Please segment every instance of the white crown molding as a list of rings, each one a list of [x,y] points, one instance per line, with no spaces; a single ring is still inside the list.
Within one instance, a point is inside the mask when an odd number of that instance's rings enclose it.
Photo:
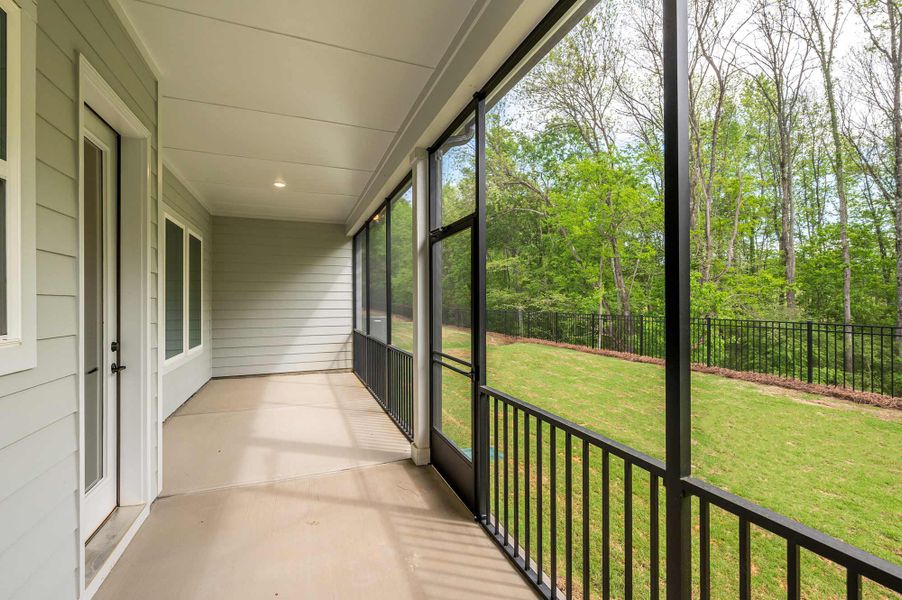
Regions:
[[[161,151],[163,165],[195,198],[211,216],[216,214],[212,208],[209,200],[196,189],[191,183],[169,159],[165,155],[165,149]],[[161,189],[159,194],[161,199],[163,193]]]
[[[128,34],[158,81],[159,82],[161,78],[161,71],[157,62],[149,48],[140,35],[136,27],[124,5],[125,0],[109,0],[111,6]]]

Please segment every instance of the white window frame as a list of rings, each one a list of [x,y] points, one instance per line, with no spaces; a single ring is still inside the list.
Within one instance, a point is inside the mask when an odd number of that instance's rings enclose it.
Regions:
[[[35,280],[36,276],[35,231],[34,127],[35,97],[34,51],[35,33],[33,16],[25,12],[12,0],[0,0],[0,8],[6,13],[7,55],[6,73],[7,145],[6,160],[0,160],[0,179],[5,180],[6,226],[6,303],[7,333],[0,336],[0,376],[36,367],[36,313]]]
[[[204,264],[204,249],[205,241],[202,234],[183,219],[168,210],[164,210],[162,224],[160,228],[160,243],[162,258],[160,266],[160,275],[162,287],[162,311],[161,326],[163,338],[162,345],[163,364],[167,371],[172,369],[191,359],[204,350],[204,336],[205,331],[204,324],[203,304],[204,284],[203,280]],[[166,266],[167,262],[165,252],[166,221],[170,221],[182,229],[182,269],[183,283],[182,296],[183,300],[182,321],[182,348],[179,353],[169,358],[165,358],[166,346]],[[201,242],[201,343],[193,348],[189,347],[190,281],[190,246],[189,241],[192,236]]]

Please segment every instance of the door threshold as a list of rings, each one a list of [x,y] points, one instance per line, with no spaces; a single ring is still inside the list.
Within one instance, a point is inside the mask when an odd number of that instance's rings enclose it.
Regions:
[[[96,590],[124,549],[148,513],[148,505],[129,506],[117,507],[85,544],[85,582],[86,590]],[[103,572],[103,577],[97,577]]]

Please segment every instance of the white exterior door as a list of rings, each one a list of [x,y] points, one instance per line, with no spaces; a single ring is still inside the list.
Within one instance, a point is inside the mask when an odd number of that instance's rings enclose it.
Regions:
[[[86,538],[93,534],[118,505],[119,422],[118,415],[120,366],[119,357],[118,257],[119,253],[119,138],[118,134],[86,105],[83,109],[85,119],[83,195],[84,203],[83,235],[84,245],[84,332],[83,347],[85,376],[84,429],[82,433],[84,444],[83,466],[85,497],[83,508],[83,529]]]

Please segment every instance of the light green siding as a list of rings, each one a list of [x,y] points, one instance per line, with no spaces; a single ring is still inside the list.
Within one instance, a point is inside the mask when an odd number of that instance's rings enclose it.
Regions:
[[[112,9],[104,0],[39,0],[37,11],[36,146],[37,208],[37,368],[0,378],[0,539],[0,598],[50,598],[63,600],[77,597],[78,549],[80,539],[77,514],[78,466],[77,366],[78,112],[78,55],[83,54],[154,135],[153,145],[156,149],[157,82]],[[155,332],[151,354],[157,353]],[[153,226],[152,247],[157,246]],[[156,188],[151,206],[156,207]],[[156,178],[156,161],[151,164]]]
[[[214,217],[214,265],[215,281],[213,301],[214,338],[213,376],[241,375],[351,368],[351,243],[342,226],[284,221]]]

